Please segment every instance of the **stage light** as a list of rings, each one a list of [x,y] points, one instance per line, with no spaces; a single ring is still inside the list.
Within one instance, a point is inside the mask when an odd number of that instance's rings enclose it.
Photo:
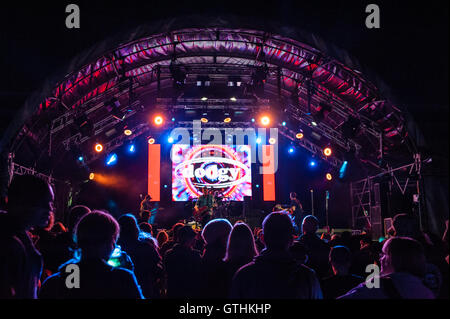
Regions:
[[[232,97],[231,96],[230,101],[235,102],[237,101],[236,97]]]
[[[284,120],[282,123],[282,126],[286,126],[286,122]]]
[[[128,129],[125,129],[124,131],[124,135],[128,136],[132,135],[132,131]]]
[[[255,187],[258,188],[260,187],[259,184],[256,184]]]
[[[326,175],[326,179],[329,181],[333,180],[332,179],[332,174],[328,173]]]
[[[209,99],[207,97],[203,97],[202,96],[201,101],[206,101]]]
[[[262,140],[259,136],[256,140],[257,145],[258,144],[261,144]]]
[[[162,116],[158,115],[156,116],[155,116],[153,120],[155,125],[159,126],[163,124],[164,120]]]
[[[288,151],[290,154],[294,153],[295,149],[292,147],[291,146],[288,150]]]
[[[172,120],[173,123],[175,120],[175,118],[173,116],[171,120]]]
[[[155,143],[155,139],[153,138],[149,138],[148,141],[149,144],[154,144]]]
[[[251,122],[255,122],[255,119],[253,118],[252,117]]]
[[[117,154],[113,153],[109,155],[108,155],[106,159],[106,165],[110,166],[116,164],[117,162]]]
[[[129,153],[134,153],[136,149],[134,144],[130,144],[132,145],[129,145],[128,150]]]
[[[346,161],[344,161],[340,168],[339,173],[339,178],[344,178],[348,164],[348,162]]]
[[[208,119],[206,118],[202,118],[199,120],[203,123],[208,123]]]
[[[311,167],[315,167],[316,166],[316,162],[313,160],[311,160],[309,164]]]
[[[329,155],[330,157],[332,153],[332,149],[330,147],[326,147],[323,151],[323,154],[328,157]]]
[[[276,139],[274,138],[270,138],[269,140],[269,144],[273,145],[274,144],[276,143]]]
[[[303,139],[304,135],[304,134],[300,132],[301,133],[297,133],[296,136],[297,139]]]
[[[95,146],[95,151],[99,153],[103,151],[103,145],[99,143],[98,142]]]
[[[169,137],[168,140],[169,143],[173,143],[174,141],[173,137]]]
[[[231,118],[229,117],[228,117],[224,119],[224,122],[227,123],[231,122]]]
[[[95,174],[94,173],[90,173],[89,176],[89,180],[93,180],[95,178]]]
[[[84,159],[83,156],[79,156],[78,159],[78,161],[83,162]]]
[[[311,124],[316,127],[318,124],[314,121],[312,121]]]
[[[270,123],[270,118],[267,116],[262,116],[260,119],[260,123],[264,126],[268,126]]]

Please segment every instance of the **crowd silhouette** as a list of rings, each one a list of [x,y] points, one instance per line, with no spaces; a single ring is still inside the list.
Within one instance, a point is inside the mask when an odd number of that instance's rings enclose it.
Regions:
[[[8,191],[7,211],[0,214],[0,298],[36,299],[107,298],[134,299],[190,299],[194,298],[215,299],[235,298],[240,299],[425,299],[448,298],[448,224],[443,238],[422,232],[413,216],[407,213],[395,216],[389,238],[382,241],[373,241],[370,234],[334,233],[330,230],[320,237],[317,233],[319,222],[315,216],[307,215],[301,221],[301,233],[297,235],[296,226],[286,212],[280,211],[268,214],[261,225],[252,229],[243,220],[232,224],[226,219],[212,219],[199,231],[186,224],[179,222],[169,229],[159,229],[149,223],[150,214],[124,214],[116,219],[107,212],[78,205],[71,208],[65,222],[55,221],[53,210],[54,193],[52,187],[42,179],[30,175],[14,176]],[[380,270],[379,286],[372,288],[366,283],[368,265],[376,265]],[[74,277],[67,267],[76,265],[80,275],[77,288],[68,284]]]

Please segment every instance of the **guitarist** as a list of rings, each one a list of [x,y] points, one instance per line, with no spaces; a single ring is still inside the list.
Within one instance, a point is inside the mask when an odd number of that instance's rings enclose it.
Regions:
[[[299,236],[301,232],[301,226],[304,216],[303,217],[304,214],[302,206],[300,202],[297,198],[297,194],[295,192],[291,192],[290,195],[290,205],[291,209],[290,209],[296,228],[296,232]]]
[[[203,193],[198,199],[196,203],[194,208],[195,214],[194,216],[196,220],[201,222],[200,223],[204,226],[211,219],[213,211],[212,210],[215,205],[215,200],[213,195],[210,189],[204,188]]]

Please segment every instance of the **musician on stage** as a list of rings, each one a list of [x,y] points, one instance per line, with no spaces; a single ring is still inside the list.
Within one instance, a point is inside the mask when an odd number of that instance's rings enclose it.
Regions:
[[[215,205],[215,199],[213,195],[211,190],[205,187],[202,193],[202,194],[198,199],[196,203],[194,208],[196,212],[197,211],[202,212],[201,222],[202,226],[206,225],[207,222],[212,218],[213,212],[213,208]]]
[[[297,198],[297,194],[295,192],[291,192],[290,195],[290,204],[292,215],[296,228],[296,232],[299,236],[301,232],[301,226],[304,216],[304,214],[302,206],[300,202]]]

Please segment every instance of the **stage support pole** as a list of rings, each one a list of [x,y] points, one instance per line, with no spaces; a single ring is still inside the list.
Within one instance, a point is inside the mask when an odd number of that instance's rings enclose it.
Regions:
[[[314,193],[313,189],[310,190],[311,196],[311,213],[313,217],[314,215]]]

